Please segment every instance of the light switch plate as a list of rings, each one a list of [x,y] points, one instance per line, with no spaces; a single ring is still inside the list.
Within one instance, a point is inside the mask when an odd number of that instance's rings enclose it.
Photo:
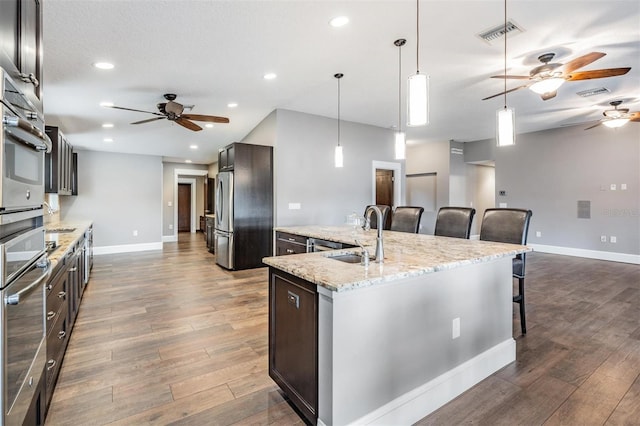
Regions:
[[[507,208],[507,203],[499,203],[499,207],[502,208]]]
[[[288,206],[289,210],[297,210],[301,209],[301,204],[299,203],[289,203]]]
[[[610,190],[613,191],[617,190],[617,185],[615,184],[611,184],[610,186]]]

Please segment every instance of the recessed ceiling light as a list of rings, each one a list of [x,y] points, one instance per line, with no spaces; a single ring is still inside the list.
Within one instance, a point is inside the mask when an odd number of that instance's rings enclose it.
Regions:
[[[185,163],[192,163],[192,160],[185,160]]]
[[[329,23],[332,27],[341,27],[345,25],[349,22],[349,18],[345,16],[339,16],[330,20]]]
[[[238,103],[232,102],[230,104],[229,102],[227,106],[230,108],[234,108],[238,106]]]
[[[266,80],[272,80],[276,78],[278,76],[274,73],[268,73],[263,76],[263,78]]]
[[[111,63],[107,62],[97,62],[92,65],[98,69],[109,70],[114,68],[114,65]]]
[[[113,102],[105,101],[102,102],[101,101],[99,105],[103,107],[110,107],[114,106]]]
[[[195,150],[199,149],[198,148],[198,146],[196,145],[190,145],[190,149]]]
[[[214,124],[212,123],[209,123],[205,124],[205,127],[208,128],[213,128],[214,126]]]
[[[111,138],[105,138],[102,140],[106,143],[112,143],[113,141],[113,139]]]
[[[113,128],[114,126],[114,124],[110,123],[106,123],[102,124],[102,127],[105,128]]]

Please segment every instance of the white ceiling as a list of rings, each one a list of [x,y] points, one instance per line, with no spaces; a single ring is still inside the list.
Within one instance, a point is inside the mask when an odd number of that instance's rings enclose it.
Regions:
[[[337,93],[335,72],[345,73],[341,83],[341,119],[388,128],[398,123],[398,48],[392,43],[400,37],[408,40],[402,50],[403,110],[405,102],[405,78],[416,71],[416,2],[400,0],[303,1],[107,0],[47,0],[44,4],[44,106],[47,124],[60,125],[73,145],[81,149],[157,155],[171,161],[190,159],[195,163],[212,163],[223,145],[240,140],[276,107],[336,118]],[[527,75],[541,53],[556,52],[555,62],[564,62],[596,50],[608,55],[580,70],[633,67],[625,76],[564,83],[555,99],[545,101],[526,88],[508,95],[507,104],[516,110],[518,133],[598,120],[609,101],[622,98],[633,111],[640,110],[640,0],[616,0],[508,0],[508,17],[525,30],[508,38],[508,73]],[[495,111],[504,105],[502,96],[486,101],[480,99],[502,91],[503,80],[488,77],[503,73],[503,38],[491,45],[475,35],[504,22],[504,3],[499,0],[420,0],[420,72],[431,75],[430,126],[408,129],[408,142],[438,140],[470,141],[494,137]],[[128,123],[154,117],[147,114],[99,107],[101,101],[152,112],[167,92],[178,94],[177,102],[195,105],[191,113],[227,116],[231,122],[195,133],[165,119],[135,126]],[[349,25],[338,29],[328,26],[328,21],[339,14],[349,16]],[[583,98],[575,92],[600,87],[608,88],[610,93]],[[94,61],[113,61],[115,69],[107,71],[93,68]],[[267,81],[261,77],[268,72],[276,72],[278,79]],[[102,129],[104,122],[114,123],[114,129]],[[238,108],[226,107],[229,102],[238,102]],[[511,80],[508,89],[522,83]],[[105,137],[114,138],[112,143],[102,142]]]

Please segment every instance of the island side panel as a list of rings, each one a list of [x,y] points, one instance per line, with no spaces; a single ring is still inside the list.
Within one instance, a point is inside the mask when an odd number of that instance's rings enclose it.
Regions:
[[[370,423],[374,421],[408,423],[415,422],[466,389],[515,359],[515,343],[512,337],[512,295],[511,258],[502,258],[490,262],[475,264],[346,292],[329,292],[321,288],[319,302],[319,424]],[[461,375],[477,377],[449,396],[437,391],[437,398],[425,397],[426,403],[410,403],[416,396],[446,380],[460,381],[459,370],[471,368]],[[480,354],[500,352],[497,360],[473,362]],[[452,340],[452,320],[460,317],[460,337]],[[445,389],[460,388],[460,383],[453,383]],[[491,365],[490,370],[480,372],[486,365]],[[370,268],[380,266],[373,263]]]

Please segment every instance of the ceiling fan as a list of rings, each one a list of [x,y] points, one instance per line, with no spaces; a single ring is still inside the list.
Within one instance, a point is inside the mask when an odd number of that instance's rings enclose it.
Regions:
[[[517,87],[482,99],[485,100],[521,89],[528,88],[540,95],[543,100],[547,100],[555,97],[557,93],[557,89],[566,81],[572,81],[593,79],[623,75],[627,73],[631,67],[601,69],[597,70],[579,71],[575,71],[605,56],[605,53],[597,52],[592,52],[574,59],[564,64],[550,62],[556,54],[552,53],[541,54],[538,58],[542,64],[534,68],[530,71],[529,76],[511,75],[505,75],[491,76],[491,78],[530,80],[525,84]]]
[[[180,125],[192,131],[199,131],[203,128],[192,121],[201,121],[217,123],[229,123],[229,119],[225,117],[221,117],[208,115],[192,114],[183,114],[185,108],[192,108],[192,106],[185,106],[175,101],[177,95],[168,93],[163,95],[168,102],[157,103],[158,112],[145,111],[141,110],[116,106],[108,106],[111,108],[152,114],[158,116],[153,118],[133,122],[130,124],[141,124],[164,119],[175,122]]]
[[[640,122],[640,111],[632,112],[630,113],[628,108],[617,108],[623,102],[620,100],[610,102],[610,105],[615,108],[603,111],[604,118],[597,123],[583,130],[588,130],[596,127],[600,125],[604,125],[611,128],[617,128],[623,126],[629,121]]]

